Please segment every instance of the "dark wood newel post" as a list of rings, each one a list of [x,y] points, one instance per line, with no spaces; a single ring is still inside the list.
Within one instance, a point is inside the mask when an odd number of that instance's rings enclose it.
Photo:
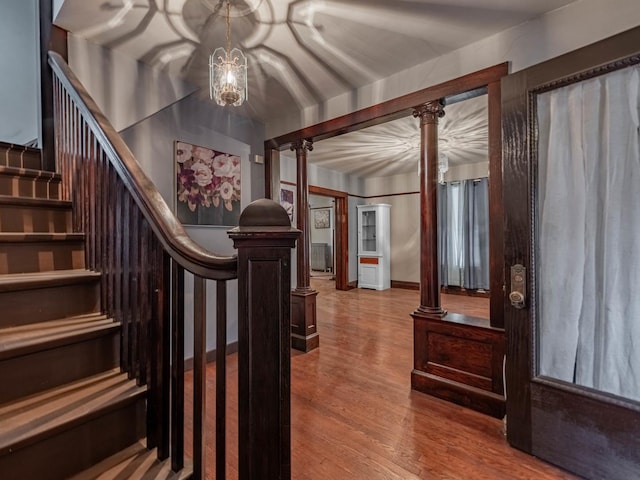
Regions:
[[[421,260],[420,271],[420,305],[414,315],[434,317],[443,317],[447,313],[441,309],[440,298],[440,286],[438,256],[437,200],[438,132],[438,119],[444,116],[444,104],[439,100],[426,103],[414,109],[413,115],[420,119],[421,131],[420,176],[420,256]]]
[[[294,349],[307,352],[319,347],[319,337],[316,326],[316,302],[317,292],[310,287],[310,262],[309,258],[310,240],[308,197],[307,151],[313,151],[313,142],[308,139],[303,139],[291,143],[291,150],[296,152],[297,178],[297,211],[296,215],[297,227],[303,233],[297,245],[296,254],[296,287],[292,294],[292,323],[291,327],[292,345]]]
[[[241,214],[239,225],[228,233],[238,251],[238,338],[239,460],[239,480],[289,480],[291,475],[290,404],[290,331],[291,251],[301,232],[290,226],[288,215],[280,205],[270,200],[264,199],[251,203]]]

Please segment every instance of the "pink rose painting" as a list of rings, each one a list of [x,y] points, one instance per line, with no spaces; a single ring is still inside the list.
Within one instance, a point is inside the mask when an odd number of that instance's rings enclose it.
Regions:
[[[174,156],[176,164],[177,197],[176,212],[178,218],[183,224],[200,225],[223,225],[228,226],[237,225],[241,209],[240,202],[241,197],[240,156],[226,153],[180,141],[174,141]]]

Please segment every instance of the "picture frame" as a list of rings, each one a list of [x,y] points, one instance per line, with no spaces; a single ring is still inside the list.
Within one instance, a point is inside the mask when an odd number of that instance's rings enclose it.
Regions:
[[[280,193],[280,203],[287,213],[289,217],[292,226],[295,225],[295,198],[294,193],[291,189],[281,188]]]
[[[330,220],[331,216],[330,215],[330,209],[326,208],[324,209],[318,209],[313,211],[314,227],[317,229],[325,229],[331,227]]]
[[[175,140],[173,150],[175,169],[175,195],[176,215],[183,225],[228,226],[237,226],[241,210],[241,156],[181,141]]]

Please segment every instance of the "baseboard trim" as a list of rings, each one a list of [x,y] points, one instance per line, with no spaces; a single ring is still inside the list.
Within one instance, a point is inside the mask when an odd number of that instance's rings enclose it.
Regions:
[[[505,401],[505,397],[500,395],[458,382],[433,375],[420,371],[414,369],[411,374],[411,379],[412,389],[416,390],[471,409],[500,419],[504,417],[506,409]]]
[[[456,286],[441,286],[441,293],[453,295],[469,296],[473,297],[490,298],[490,293],[488,290],[466,289]]]
[[[357,280],[355,281],[351,281],[347,283],[347,285],[348,289],[353,289],[357,288],[357,284],[358,284]]]
[[[229,355],[238,352],[238,341],[231,343],[227,345],[226,350],[226,355]],[[216,358],[216,354],[217,350],[216,349],[206,352],[206,362],[209,363],[215,362]],[[185,371],[193,370],[194,366],[194,357],[186,358],[184,362],[185,367]]]
[[[391,288],[396,288],[414,290],[419,290],[420,286],[419,282],[411,282],[405,281],[391,280]]]

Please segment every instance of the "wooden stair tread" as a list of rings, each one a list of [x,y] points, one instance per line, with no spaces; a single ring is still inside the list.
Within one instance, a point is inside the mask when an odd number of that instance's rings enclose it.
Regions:
[[[93,313],[57,320],[24,325],[0,329],[0,360],[28,354],[37,351],[54,348],[61,345],[76,343],[111,332],[120,328],[120,323],[114,321],[105,315],[98,313]]]
[[[3,292],[51,287],[62,285],[68,285],[97,280],[101,277],[100,273],[82,269],[76,269],[72,270],[57,270],[44,272],[22,273],[0,275],[0,292]]]
[[[0,243],[4,242],[7,243],[17,243],[15,242],[25,243],[66,241],[83,241],[86,235],[82,233],[54,233],[32,232],[0,232]]]
[[[69,480],[119,480],[124,479],[149,480],[184,480],[191,478],[192,472],[191,462],[185,458],[185,467],[179,472],[172,472],[170,460],[161,461],[157,460],[157,449],[148,450],[141,440],[88,469],[74,476]]]
[[[27,168],[15,167],[0,165],[0,175],[5,175],[18,176],[50,180],[60,180],[62,179],[61,175],[55,172],[31,169]]]
[[[0,195],[0,205],[9,205],[29,207],[38,207],[57,208],[70,209],[72,205],[71,201],[28,197],[22,197],[7,195]]]
[[[4,425],[0,433],[0,456],[71,428],[114,410],[125,404],[135,401],[145,394],[147,388],[137,386],[134,380],[129,380],[125,373],[120,373],[118,368],[40,393],[0,406],[0,424]]]

